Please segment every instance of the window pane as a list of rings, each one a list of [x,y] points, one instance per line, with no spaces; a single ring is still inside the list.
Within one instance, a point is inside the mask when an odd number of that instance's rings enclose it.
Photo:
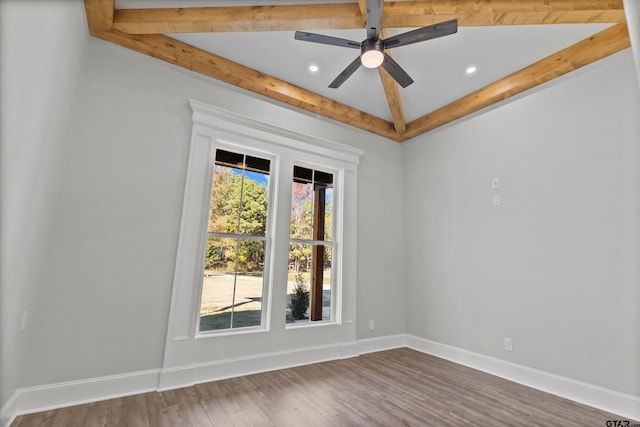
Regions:
[[[239,197],[231,197],[234,190],[234,184],[237,188],[238,179],[238,175],[241,180],[241,171],[230,167],[216,165],[214,169],[212,188],[209,225],[208,232],[235,233],[237,229],[237,225],[239,208]]]
[[[313,320],[331,320],[331,246],[291,243],[289,254],[289,267],[287,289],[287,308],[286,319],[287,323],[298,323]],[[319,257],[315,263],[315,257]]]
[[[313,192],[312,184],[309,183],[297,182],[294,179],[292,191],[291,212],[291,237],[299,239],[312,239],[312,234]]]
[[[333,186],[333,174],[325,172],[319,171],[314,171],[314,183],[318,185],[321,185],[325,187],[332,188]]]
[[[323,258],[321,261],[320,265],[322,265],[322,275],[321,279],[322,287],[322,316],[321,320],[331,320],[332,282],[332,246],[320,246],[325,250],[321,251]]]
[[[261,320],[263,281],[263,276],[262,271],[252,273],[238,274],[236,286],[236,301],[232,328],[237,328],[255,326],[260,326]]]
[[[208,232],[243,234],[258,236],[264,236],[266,232],[267,208],[269,173],[269,160],[218,150],[216,154],[216,162],[213,178]]]
[[[246,170],[253,172],[257,172],[262,174],[269,175],[270,169],[270,161],[265,159],[254,157],[247,155],[245,159],[245,166]]]
[[[311,262],[312,254],[311,245],[307,244],[291,243],[289,253],[289,267],[287,285],[287,309],[286,322],[289,323],[303,321],[308,319],[310,300],[311,272]]]
[[[225,165],[234,168],[238,168],[242,169],[244,161],[244,155],[239,153],[235,153],[223,150],[217,149],[216,154],[215,165]]]
[[[327,241],[332,241],[332,237],[333,233],[332,231],[333,221],[333,187],[327,187],[325,195],[325,212],[324,235],[324,239],[320,239]]]
[[[245,171],[243,186],[241,217],[237,233],[257,236],[265,236],[266,232],[267,213],[268,183],[269,175],[258,172]]]
[[[269,160],[227,151],[218,149],[216,152],[215,164],[231,167],[231,168],[244,169],[255,172],[261,172],[259,173],[269,174],[270,170],[270,162]]]
[[[270,164],[269,160],[223,150],[217,150],[213,177],[208,229],[209,234],[207,242],[200,314],[200,331],[204,331],[257,326],[261,324],[262,301],[264,285],[263,273],[266,241],[261,237],[266,237],[267,207]],[[238,238],[240,234],[259,238],[259,240]]]
[[[200,331],[256,326],[261,325],[262,296],[263,292],[263,272],[265,245],[264,241],[233,239],[223,239],[209,237],[207,245],[200,314]]]
[[[289,260],[289,281],[291,281],[293,276],[291,275],[302,274],[306,274],[308,280],[311,269],[312,256],[311,253],[311,245],[298,243],[290,243]]]
[[[331,241],[333,204],[333,174],[296,166],[294,166],[294,170],[291,206],[291,237],[297,239],[320,240]]]

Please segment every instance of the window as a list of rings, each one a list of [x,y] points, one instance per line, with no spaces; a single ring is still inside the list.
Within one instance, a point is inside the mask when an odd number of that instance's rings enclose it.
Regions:
[[[193,121],[167,333],[164,373],[160,382],[166,386],[182,384],[188,370],[172,369],[181,366],[197,366],[197,370],[222,370],[222,365],[205,365],[213,360],[243,358],[251,350],[280,352],[309,345],[324,345],[343,356],[351,353],[356,335],[356,253],[357,167],[362,150],[268,124],[226,110],[190,100]],[[290,297],[298,275],[309,294],[309,302],[304,304],[304,319],[291,320]],[[297,202],[293,197],[302,191]]]
[[[267,218],[269,191],[270,161],[244,154],[217,149],[215,155],[208,216],[207,240],[205,254],[199,320],[199,332],[260,326],[262,317],[262,303],[265,292],[265,258],[267,251]]]
[[[332,264],[333,197],[334,175],[330,173],[294,165],[291,201],[290,242],[288,264],[288,275],[287,298],[288,302],[287,323],[298,323],[302,321],[312,321],[331,320],[333,303],[332,292]]]

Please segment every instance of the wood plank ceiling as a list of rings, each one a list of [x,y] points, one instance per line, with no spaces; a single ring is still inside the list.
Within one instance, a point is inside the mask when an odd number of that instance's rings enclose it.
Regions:
[[[456,18],[460,26],[478,26],[589,23],[612,23],[610,27],[444,106],[406,123],[400,92],[395,81],[380,67],[380,76],[393,122],[388,121],[172,38],[164,34],[183,33],[359,29],[365,26],[366,0],[345,3],[254,6],[220,6],[187,8],[115,9],[114,0],[84,0],[90,34],[96,37],[327,118],[365,130],[399,142],[415,137],[615,53],[630,46],[622,0],[442,0],[385,2],[383,20],[384,28],[414,28]]]

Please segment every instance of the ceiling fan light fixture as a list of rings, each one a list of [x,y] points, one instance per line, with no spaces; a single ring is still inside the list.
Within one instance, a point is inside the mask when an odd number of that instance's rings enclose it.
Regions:
[[[368,40],[363,43],[361,51],[361,57],[360,57],[362,65],[368,68],[377,68],[383,63],[384,59],[383,47],[380,40]]]

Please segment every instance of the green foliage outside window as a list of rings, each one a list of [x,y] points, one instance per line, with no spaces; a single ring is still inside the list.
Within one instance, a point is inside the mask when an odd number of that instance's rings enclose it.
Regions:
[[[291,311],[291,315],[295,321],[307,318],[306,314],[309,307],[310,297],[309,289],[301,274],[297,274],[296,277],[296,283],[293,289],[290,299],[289,307]]]
[[[216,166],[214,173],[214,182],[212,188],[212,199],[209,226],[209,232],[229,233],[260,236],[265,236],[266,229],[268,191],[267,185],[245,176],[226,166]],[[237,272],[247,272],[262,271],[264,259],[264,244],[258,241],[221,238],[208,240],[206,251],[205,269],[209,271],[222,272],[235,272],[235,263],[238,262]],[[310,239],[313,213],[312,192],[308,185],[294,183],[291,211],[291,236]],[[310,245],[293,244],[289,256],[289,271],[298,273],[311,271],[311,249]],[[331,227],[332,205],[327,199],[326,206],[327,217],[325,221],[326,236],[331,236]]]
[[[267,211],[267,186],[247,177],[243,178],[242,174],[234,172],[229,167],[216,167],[214,174],[214,184],[212,190],[212,200],[209,227],[210,232],[233,233],[260,236],[265,234]],[[264,258],[264,246],[262,242],[253,240],[223,239],[208,240],[206,252],[205,269],[212,271],[234,271],[236,262],[238,272],[262,271],[262,265]]]

